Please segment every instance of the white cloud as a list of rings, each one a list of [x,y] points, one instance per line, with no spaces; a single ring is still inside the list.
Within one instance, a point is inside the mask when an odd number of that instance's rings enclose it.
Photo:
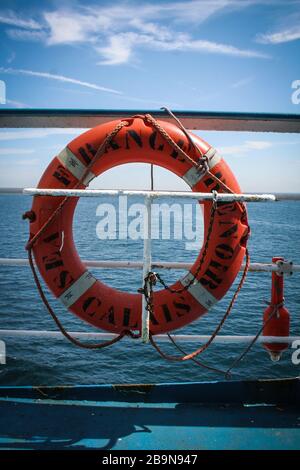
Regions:
[[[274,29],[261,34],[257,35],[256,42],[263,44],[269,44],[273,45],[285,43],[295,41],[300,39],[300,12],[299,8],[300,2],[297,0],[289,3],[293,5],[299,7],[293,9],[293,13],[283,14],[280,18],[276,28],[272,28]]]
[[[97,47],[96,50],[103,58],[99,63],[105,65],[117,65],[122,64],[128,62],[132,54],[132,50],[134,45],[134,38],[139,37],[133,33],[124,33],[117,35],[113,36],[108,39],[108,45],[104,47]]]
[[[239,88],[243,87],[247,85],[253,81],[253,77],[246,77],[246,78],[239,80],[235,82],[231,85],[231,88]]]
[[[44,31],[31,30],[19,29],[9,29],[5,31],[7,34],[11,39],[23,41],[41,41],[46,40],[47,36],[46,32]]]
[[[94,42],[94,35],[108,28],[111,24],[110,19],[100,14],[100,12],[95,14],[82,14],[71,10],[69,11],[58,11],[46,13],[45,12],[44,17],[49,27],[50,31],[49,36],[47,41],[49,45],[65,44],[83,42]]]
[[[21,75],[34,76],[63,82],[70,83],[84,87],[90,88],[92,89],[115,94],[122,94],[121,92],[110,88],[108,88],[91,83],[68,77],[61,75],[52,74],[45,72],[41,72],[29,70],[21,69],[6,68],[0,67],[0,73],[14,74]]]
[[[265,34],[262,34],[257,37],[257,42],[259,42],[265,44],[279,44],[293,41],[298,40],[300,39],[300,25],[296,25],[296,26],[291,27],[277,32]]]
[[[252,151],[256,151],[269,149],[269,148],[273,147],[274,143],[267,141],[258,141],[252,140],[250,141],[246,141],[242,144],[234,146],[229,146],[219,147],[218,150],[219,150],[221,154],[226,155],[235,155],[234,156],[251,152]]]
[[[23,139],[31,139],[42,138],[47,137],[53,135],[79,135],[87,129],[67,128],[50,128],[52,129],[46,128],[48,129],[34,129],[11,131],[0,131],[0,141],[11,141]]]
[[[35,152],[35,149],[31,149],[15,148],[0,148],[0,155],[20,155],[31,154]]]
[[[152,10],[154,17],[156,12],[156,14],[167,18],[172,17],[179,22],[185,22],[196,23],[203,22],[212,16],[228,7],[235,6],[238,4],[235,0],[220,0],[216,1],[206,0],[193,0],[191,1],[184,1],[158,5],[157,6],[153,5]]]
[[[97,52],[101,54],[104,58],[98,64],[113,65],[117,65],[127,63],[132,56],[135,48],[142,47],[163,52],[165,51],[199,52],[211,54],[220,54],[239,57],[252,58],[270,58],[266,54],[255,51],[242,49],[229,45],[205,40],[194,40],[187,34],[175,34],[170,36],[170,39],[166,40],[161,39],[149,34],[142,34],[134,32],[116,34],[108,38],[108,43],[106,47],[97,48]]]
[[[177,51],[201,53],[224,54],[230,56],[250,58],[266,58],[266,55],[258,51],[248,50],[231,45],[195,37],[191,34],[183,34],[180,30],[181,24],[186,24],[185,30],[189,30],[187,25],[197,26],[217,14],[244,8],[260,1],[258,0],[246,0],[242,2],[235,0],[188,0],[190,1],[156,2],[121,2],[111,6],[89,6],[77,5],[76,9],[69,7],[62,7],[56,10],[43,13],[43,29],[39,31],[28,31],[12,29],[6,31],[12,39],[31,40],[40,40],[49,46],[56,45],[86,44],[93,47],[100,56],[99,64],[106,65],[116,65],[128,63],[134,56],[137,48],[157,50],[164,52]],[[168,24],[167,28],[163,22]]]
[[[136,17],[135,17],[130,21],[130,25],[145,34],[150,34],[160,39],[161,40],[170,40],[174,37],[172,33],[167,27],[163,26],[150,22],[145,22],[140,19]]]
[[[203,40],[193,40],[188,36],[183,36],[177,40],[164,43],[157,42],[157,48],[163,48],[166,50],[196,51],[200,51],[208,53],[213,53],[229,55],[241,57],[256,58],[267,58],[269,57],[265,54],[255,51],[240,49],[236,47],[230,45]]]
[[[37,22],[35,20],[29,19],[23,19],[25,18],[19,16],[14,12],[11,10],[7,10],[9,11],[4,11],[0,12],[0,23],[27,29],[41,29],[41,25]]]

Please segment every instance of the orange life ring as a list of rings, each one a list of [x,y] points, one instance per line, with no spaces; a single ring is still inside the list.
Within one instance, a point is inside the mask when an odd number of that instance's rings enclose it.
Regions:
[[[56,298],[59,298],[68,309],[90,324],[107,331],[117,333],[127,330],[140,330],[141,316],[142,294],[134,294],[116,290],[97,279],[89,272],[79,257],[74,244],[72,232],[72,220],[78,198],[70,198],[63,208],[59,216],[55,218],[33,247],[35,262],[45,282]],[[245,253],[248,230],[247,217],[240,204],[223,202],[218,204],[207,254],[196,280],[187,290],[175,295],[164,289],[154,293],[154,313],[150,320],[150,330],[153,335],[170,331],[186,325],[201,316],[226,294],[238,273]],[[240,189],[235,177],[226,163],[212,147],[196,135],[189,134],[203,154],[207,156],[210,172],[203,177],[191,163],[178,155],[156,130],[141,116],[128,120],[128,126],[122,128],[104,155],[91,167],[91,171],[81,188],[85,188],[91,179],[109,169],[118,165],[134,162],[152,163],[168,169],[186,181],[193,191],[208,192],[215,190],[223,192],[222,188],[210,174],[214,175],[228,186],[232,192],[239,193]],[[78,183],[99,146],[119,121],[113,121],[98,126],[84,133],[70,142],[64,150],[52,160],[40,180],[38,188],[72,189]],[[30,238],[35,235],[62,201],[63,197],[34,196],[32,209],[36,218],[30,222]],[[197,161],[199,157],[180,128],[168,122],[158,121],[177,144],[188,153],[191,158]],[[196,269],[201,255],[201,251],[188,275],[174,284],[172,289],[178,289],[187,283]],[[210,216],[211,202],[207,200],[204,204],[204,236],[207,232]]]

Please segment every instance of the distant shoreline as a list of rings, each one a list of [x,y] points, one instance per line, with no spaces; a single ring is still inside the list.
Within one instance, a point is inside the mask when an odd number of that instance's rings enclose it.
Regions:
[[[286,200],[300,200],[300,193],[290,193],[286,192],[286,193],[283,192],[279,193],[270,191],[270,193],[274,194],[279,201],[283,199]],[[0,194],[22,194],[23,188],[15,188],[11,187],[5,188],[6,187],[1,188],[0,186]],[[262,193],[256,193],[259,194],[264,194]]]

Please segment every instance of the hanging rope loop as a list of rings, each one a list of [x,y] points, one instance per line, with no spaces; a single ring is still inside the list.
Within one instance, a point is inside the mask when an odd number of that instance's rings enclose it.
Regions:
[[[150,334],[150,341],[153,346],[163,358],[167,359],[171,361],[185,361],[190,360],[196,357],[204,352],[211,344],[217,335],[220,331],[231,312],[239,293],[241,290],[245,281],[248,272],[250,261],[250,257],[247,249],[246,251],[246,261],[244,270],[241,279],[233,296],[225,313],[209,339],[206,343],[191,353],[183,356],[171,356],[166,354],[162,351],[154,340],[154,336]]]

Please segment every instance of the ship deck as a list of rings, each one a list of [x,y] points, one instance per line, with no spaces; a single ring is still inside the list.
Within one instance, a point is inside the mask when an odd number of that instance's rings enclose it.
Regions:
[[[176,449],[184,450],[195,449],[300,449],[300,379],[279,380],[232,382],[163,384],[77,386],[63,387],[0,387],[0,413],[1,417],[0,440],[0,449],[71,449],[141,450]]]

